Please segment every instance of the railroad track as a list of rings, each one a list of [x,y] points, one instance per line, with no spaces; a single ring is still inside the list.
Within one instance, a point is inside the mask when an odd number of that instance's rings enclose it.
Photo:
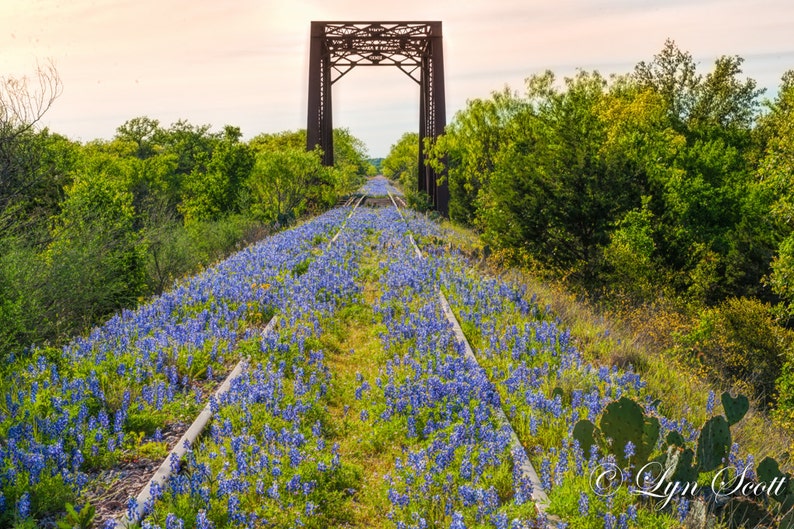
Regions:
[[[539,475],[531,463],[521,442],[501,405],[495,410],[500,425],[509,429],[511,441],[511,451],[513,455],[515,465],[519,467],[522,477],[532,483],[532,498],[539,512],[545,516],[549,525],[556,526],[562,521],[558,518],[547,514],[547,510],[549,506],[549,499],[543,488]],[[446,319],[452,327],[456,338],[463,347],[466,356],[482,369],[446,297],[440,289],[436,287],[438,294]],[[404,209],[405,203],[401,197],[390,192],[389,197],[393,203],[395,208],[408,229],[408,236],[416,255],[421,259],[425,259],[410,230],[410,225],[398,206],[397,202],[401,202]]]
[[[139,523],[144,515],[145,506],[151,503],[153,485],[162,487],[179,466],[173,463],[182,460],[190,447],[194,446],[199,437],[210,422],[213,414],[211,400],[217,402],[230,388],[233,380],[241,374],[248,364],[249,360],[245,358],[239,361],[229,374],[210,400],[138,495],[134,509],[129,509],[127,514],[117,519],[115,528],[124,529]],[[523,479],[532,483],[532,497],[539,514],[546,519],[549,527],[557,527],[561,520],[547,514],[549,499],[542,486],[538,473],[532,465],[521,442],[501,405],[494,410],[500,427],[508,429],[510,436],[510,447],[514,463],[519,470]],[[347,227],[348,221],[356,212],[361,205],[375,200],[378,207],[393,206],[407,228],[407,235],[417,258],[425,259],[412,234],[410,224],[401,210],[406,209],[406,203],[400,195],[387,191],[388,197],[378,197],[374,199],[366,194],[352,195],[345,200],[343,207],[353,207],[335,234],[329,241],[327,247],[332,246]],[[473,362],[478,369],[482,369],[448,301],[442,291],[436,286],[439,302],[446,318],[453,331],[455,338],[463,348],[465,356]],[[273,316],[262,332],[263,337],[272,332],[277,316]]]
[[[211,403],[220,401],[221,397],[229,391],[233,380],[241,374],[249,362],[248,357],[240,360],[230,372],[199,414],[166,457],[147,483],[138,494],[132,507],[127,509],[127,513],[116,519],[115,529],[126,529],[139,523],[145,514],[145,507],[153,501],[152,490],[158,487],[162,487],[180,465],[173,464],[174,461],[181,461],[208,425],[213,415]],[[352,204],[352,209],[328,244],[328,248],[336,241],[345,228],[347,222],[368,195],[351,195],[345,202],[344,207],[348,207]],[[276,319],[273,315],[261,334],[265,336],[272,331]]]

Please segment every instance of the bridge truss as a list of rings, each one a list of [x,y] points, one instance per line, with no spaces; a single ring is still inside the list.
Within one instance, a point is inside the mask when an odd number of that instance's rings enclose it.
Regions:
[[[333,165],[333,134],[331,86],[357,66],[394,66],[401,70],[419,85],[420,95],[418,190],[429,194],[435,209],[446,216],[448,212],[449,192],[445,181],[439,183],[438,178],[443,176],[425,164],[425,138],[435,138],[443,132],[446,123],[442,39],[442,22],[311,22],[307,139],[307,148],[311,150],[318,146],[323,150],[323,164]]]

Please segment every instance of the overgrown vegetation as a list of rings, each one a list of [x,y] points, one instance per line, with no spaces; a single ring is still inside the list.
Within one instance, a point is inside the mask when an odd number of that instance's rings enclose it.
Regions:
[[[485,253],[538,272],[545,278],[563,281],[572,291],[639,327],[656,321],[656,335],[671,334],[668,321],[684,319],[667,349],[721,386],[741,386],[761,408],[777,408],[781,416],[791,416],[792,316],[794,312],[794,225],[791,220],[794,167],[794,72],[785,73],[776,99],[763,102],[755,81],[742,76],[742,57],[720,56],[708,73],[700,74],[691,56],[670,41],[649,61],[639,63],[631,73],[606,79],[597,72],[582,72],[559,83],[551,71],[528,78],[524,96],[505,88],[488,99],[473,99],[459,112],[433,147],[432,162],[448,169],[451,219],[479,231],[486,245]],[[383,163],[384,173],[392,178],[410,181],[413,140],[406,134]]]
[[[318,152],[305,152],[305,131],[262,134],[244,142],[239,127],[228,126],[215,133],[208,126],[179,121],[166,128],[153,118],[136,117],[119,126],[113,139],[82,144],[46,130],[37,130],[36,123],[57,98],[62,87],[55,68],[40,67],[33,86],[23,79],[3,78],[0,87],[0,358],[7,359],[33,344],[57,343],[98,323],[117,310],[134,306],[144,297],[162,292],[176,279],[205,266],[269,232],[334,205],[338,198],[359,187],[369,167],[363,143],[342,129],[334,131],[336,168],[322,167]]]

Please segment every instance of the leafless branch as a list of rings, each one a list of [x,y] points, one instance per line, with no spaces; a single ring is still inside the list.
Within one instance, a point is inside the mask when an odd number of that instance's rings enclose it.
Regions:
[[[20,78],[12,77],[0,77],[0,127],[14,130],[17,134],[33,127],[51,107],[55,100],[62,94],[63,86],[60,77],[52,61],[37,65],[35,77],[32,79],[26,76]]]

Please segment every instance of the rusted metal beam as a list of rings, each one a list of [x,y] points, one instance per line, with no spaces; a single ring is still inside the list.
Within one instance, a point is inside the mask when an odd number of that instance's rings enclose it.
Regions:
[[[439,182],[442,176],[426,164],[425,138],[435,139],[443,133],[446,122],[442,34],[442,22],[397,22],[393,21],[347,22],[316,22],[311,22],[311,35],[309,65],[309,87],[307,129],[307,149],[321,148],[323,152],[323,164],[333,165],[333,138],[331,92],[331,86],[356,66],[397,66],[420,86],[419,165],[418,190],[427,193],[436,209],[447,217],[449,195],[445,181]]]
[[[328,165],[333,165],[333,130],[332,119],[330,69],[330,58],[325,49],[325,25],[321,22],[312,22],[311,27],[309,70],[309,85],[307,127],[307,150],[313,150],[318,147],[323,150],[323,164]]]

